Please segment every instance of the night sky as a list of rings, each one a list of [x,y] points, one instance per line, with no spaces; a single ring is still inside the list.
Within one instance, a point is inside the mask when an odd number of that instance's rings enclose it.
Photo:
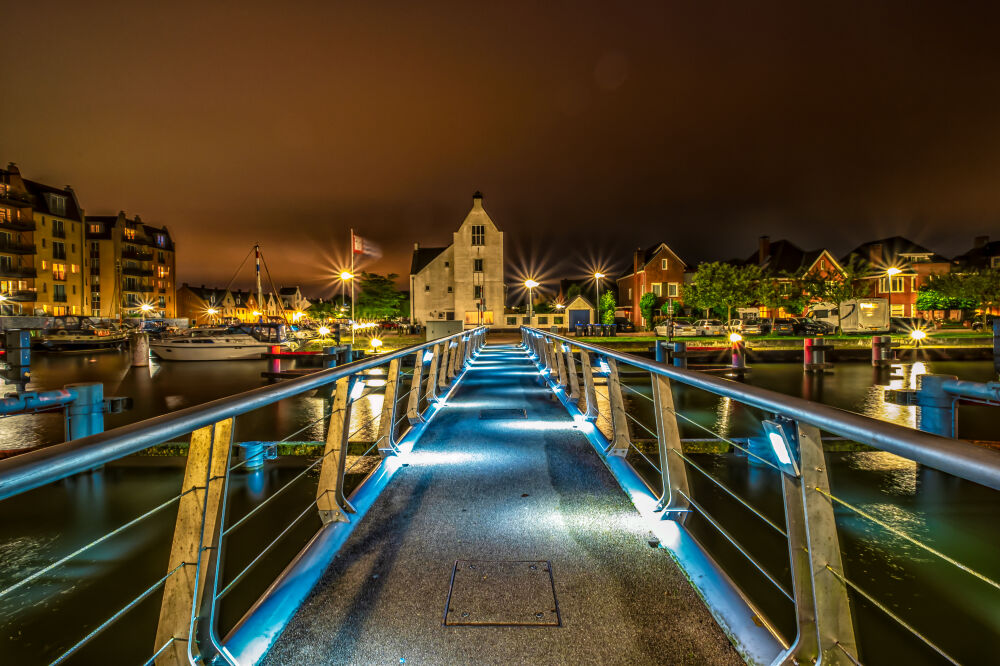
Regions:
[[[479,189],[494,221],[505,231],[510,272],[556,278],[603,266],[624,269],[633,248],[665,240],[688,261],[750,255],[760,234],[789,239],[806,249],[828,245],[838,256],[862,241],[900,233],[949,256],[968,250],[976,234],[1000,235],[1000,48],[997,3],[751,2],[498,2],[485,11],[465,2],[167,3],[1,2],[0,162],[17,161],[25,177],[75,188],[89,214],[139,213],[147,223],[168,226],[178,245],[178,282],[225,284],[253,242],[260,240],[276,281],[324,294],[342,265],[350,226],[384,246],[386,256],[369,269],[407,274],[412,244],[445,245]]]

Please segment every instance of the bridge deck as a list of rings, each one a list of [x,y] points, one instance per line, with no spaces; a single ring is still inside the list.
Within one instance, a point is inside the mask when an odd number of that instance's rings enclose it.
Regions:
[[[266,658],[266,664],[418,664],[601,663],[738,664],[743,662],[665,550],[651,548],[636,511],[566,412],[535,380],[536,372],[524,352],[513,346],[486,346],[445,407],[424,432],[409,467],[399,470]],[[549,560],[562,626],[444,626],[443,619],[455,560]],[[524,588],[513,582],[484,602],[513,608],[524,601]],[[525,409],[527,419],[481,420],[485,409]],[[457,594],[452,603],[456,616],[467,605],[476,616],[475,601]]]

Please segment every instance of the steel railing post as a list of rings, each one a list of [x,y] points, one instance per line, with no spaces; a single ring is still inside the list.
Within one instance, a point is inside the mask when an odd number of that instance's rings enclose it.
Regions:
[[[568,387],[567,370],[565,362],[565,344],[559,341],[555,341],[553,350],[558,374],[558,386],[564,390]]]
[[[598,406],[596,392],[594,384],[592,364],[589,352],[585,350],[580,350],[581,364],[581,370],[584,382],[585,407],[585,411],[584,415],[586,420],[593,421],[597,419],[598,413]]]
[[[458,375],[458,354],[459,342],[457,341],[452,341],[449,347],[449,357],[447,377],[449,383]]]
[[[382,408],[377,436],[378,449],[380,454],[383,458],[396,452],[395,428],[397,408],[397,398],[400,376],[400,365],[401,359],[391,359],[388,367]],[[415,373],[419,372],[421,353],[418,351]]]
[[[428,372],[428,376],[426,384],[426,398],[429,403],[437,400],[437,393],[438,371],[441,355],[441,344],[435,344],[432,349],[432,355]]]
[[[577,400],[580,394],[579,379],[577,373],[576,366],[574,358],[574,354],[567,344],[564,354],[569,382],[569,390],[568,397],[573,400]]]
[[[542,342],[543,358],[543,373],[547,381],[552,375],[554,367],[553,359],[554,355],[554,342],[546,338],[544,338]]]
[[[446,341],[442,343],[442,349],[439,364],[439,371],[437,381],[437,389],[445,389],[448,384],[448,370],[451,357],[451,341]]]
[[[612,425],[613,429],[613,438],[606,452],[608,454],[623,457],[627,455],[631,440],[628,428],[628,420],[626,415],[623,396],[617,362],[612,358],[608,358],[607,363],[609,370],[607,382]]]
[[[192,618],[202,605],[211,558],[208,554],[217,554],[218,537],[224,499],[224,488],[230,460],[233,419],[228,419],[199,429],[191,434],[182,490],[169,558],[167,572],[180,567],[164,584],[154,646],[154,650],[165,644],[172,638],[178,638],[154,662],[159,666],[177,666],[189,664],[188,656],[192,626]]]
[[[406,415],[410,424],[416,424],[422,422],[423,420],[420,410],[420,391],[422,384],[424,360],[425,353],[422,351],[418,351],[415,359],[408,398]]]
[[[664,519],[669,512],[679,512],[670,518],[682,523],[686,517],[689,504],[685,496],[690,496],[686,465],[678,454],[683,453],[679,427],[677,421],[670,379],[662,375],[651,373],[653,399],[659,458],[661,470],[662,493],[656,510],[664,510]]]
[[[320,517],[324,524],[335,522],[349,522],[345,512],[356,512],[344,496],[344,481],[352,408],[350,394],[355,382],[356,374],[337,380],[324,453],[317,489],[317,506]]]
[[[827,567],[843,576],[842,558],[832,502],[827,496],[831,491],[819,428],[799,423],[796,428],[801,477],[782,473],[790,563],[796,612],[797,636],[791,647],[777,659],[774,663],[814,663],[850,665],[857,662],[847,655],[858,655],[851,611],[846,586]]]
[[[455,374],[452,376],[457,376],[465,366],[466,358],[466,336],[463,335],[458,338],[458,346],[456,350],[456,357]]]

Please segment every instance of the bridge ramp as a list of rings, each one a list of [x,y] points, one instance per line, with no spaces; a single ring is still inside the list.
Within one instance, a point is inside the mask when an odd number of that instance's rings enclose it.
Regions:
[[[400,470],[345,545],[333,564],[268,654],[266,665],[344,664],[742,664],[741,659],[666,551],[651,547],[639,515],[562,406],[536,381],[537,373],[524,351],[512,345],[486,347],[411,454],[409,466]],[[558,609],[558,626],[445,626],[444,619],[456,561],[478,564],[488,579],[499,569],[487,561],[551,562],[551,583]],[[512,577],[478,583],[465,569],[456,576],[449,621],[522,618],[525,604],[537,602],[544,622],[554,621],[537,578],[529,579],[522,565],[504,565],[515,569]],[[491,412],[485,410],[524,410],[524,414]]]

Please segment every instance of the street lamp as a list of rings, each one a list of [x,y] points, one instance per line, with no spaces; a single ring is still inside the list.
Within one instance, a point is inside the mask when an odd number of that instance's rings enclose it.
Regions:
[[[902,271],[900,268],[896,267],[891,267],[886,270],[886,274],[890,277],[900,274]]]
[[[19,309],[19,314],[23,314],[23,308],[20,302],[13,301],[5,294],[0,293],[0,313],[2,313],[2,305],[8,301],[13,302],[18,305]]]
[[[144,322],[146,314],[153,310],[152,304],[148,303],[143,303],[140,305],[140,309],[143,322]]]
[[[595,323],[602,324],[600,306],[600,280],[606,276],[602,273],[595,271],[594,276],[596,283],[596,309],[597,317],[598,321]]]
[[[528,324],[530,328],[532,322],[533,312],[532,293],[532,289],[539,286],[538,282],[532,279],[528,279],[524,282],[524,286],[528,289],[529,300],[528,307]]]

